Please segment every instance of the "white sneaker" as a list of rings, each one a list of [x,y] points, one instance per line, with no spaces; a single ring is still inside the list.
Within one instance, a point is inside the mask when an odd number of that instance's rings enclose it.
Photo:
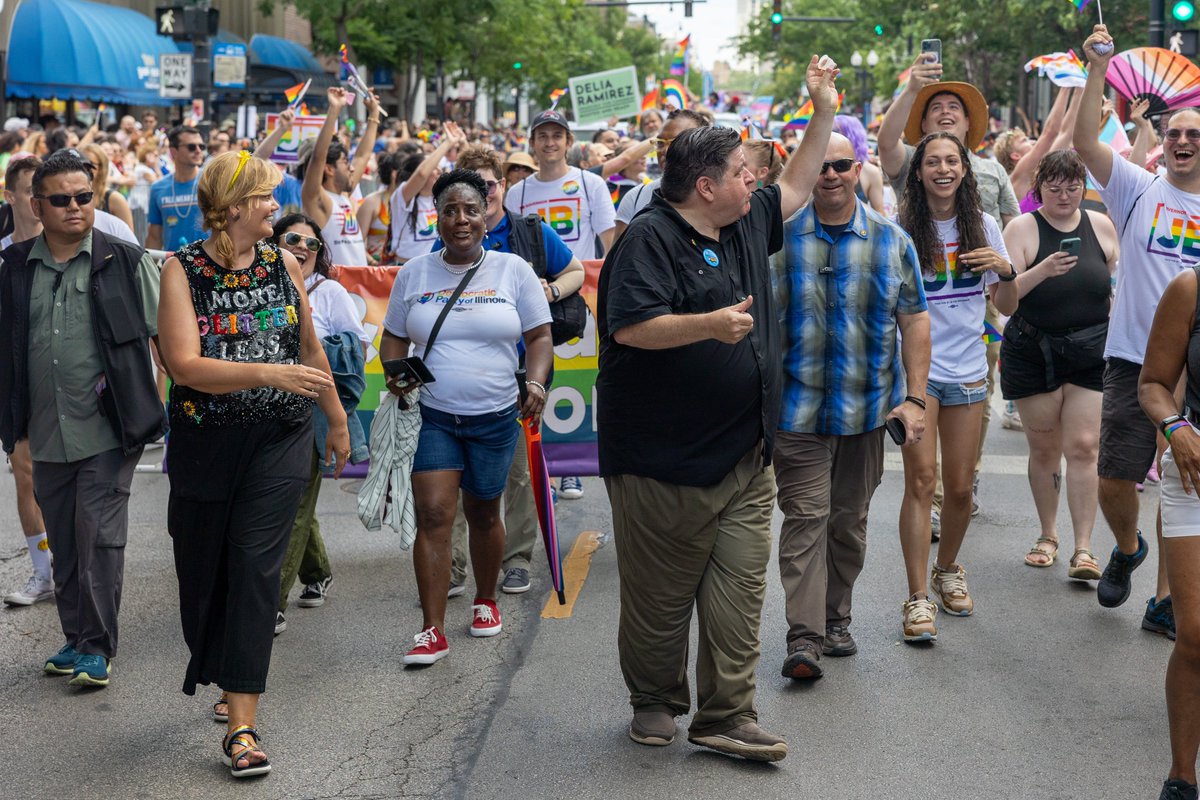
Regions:
[[[1015,431],[1023,431],[1023,423],[1013,401],[1007,401],[1001,419],[1002,428]]]
[[[43,579],[34,572],[21,590],[6,595],[3,599],[6,604],[13,606],[29,606],[39,602],[54,599],[54,588],[52,579],[48,578]]]

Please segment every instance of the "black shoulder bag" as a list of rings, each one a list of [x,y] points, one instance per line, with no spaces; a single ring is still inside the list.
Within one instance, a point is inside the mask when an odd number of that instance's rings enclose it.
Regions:
[[[509,216],[512,230],[509,242],[511,251],[529,262],[540,279],[545,279],[547,269],[542,222],[539,214],[529,214],[521,217]],[[587,306],[580,293],[576,292],[550,303],[552,344],[556,346],[581,337],[586,327]]]

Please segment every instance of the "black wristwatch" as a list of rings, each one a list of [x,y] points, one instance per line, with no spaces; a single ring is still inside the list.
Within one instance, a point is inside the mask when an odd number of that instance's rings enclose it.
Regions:
[[[1158,425],[1159,429],[1166,436],[1166,429],[1173,424],[1180,421],[1185,421],[1184,417],[1178,414],[1174,414],[1160,421]]]
[[[560,289],[554,283],[550,283],[549,285],[554,301],[558,301],[560,298]]]
[[[998,274],[998,279],[1003,282],[1010,282],[1016,279],[1018,273],[1017,272],[1014,266],[1010,262],[1010,272],[1007,276]]]

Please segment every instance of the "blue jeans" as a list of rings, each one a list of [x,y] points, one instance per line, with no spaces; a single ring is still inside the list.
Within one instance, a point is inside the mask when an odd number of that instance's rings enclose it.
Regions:
[[[498,498],[503,492],[518,435],[517,408],[515,404],[499,411],[473,416],[451,414],[421,405],[422,423],[412,473],[449,470],[462,472],[461,488],[478,499],[487,500]]]

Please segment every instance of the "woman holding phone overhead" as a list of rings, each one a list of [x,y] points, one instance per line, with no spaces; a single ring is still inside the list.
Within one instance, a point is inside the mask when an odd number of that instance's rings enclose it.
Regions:
[[[1041,527],[1038,538],[1023,560],[1031,567],[1048,568],[1056,562],[1059,545],[1056,522],[1062,479],[1060,464],[1065,454],[1067,499],[1074,531],[1074,550],[1069,562],[1068,577],[1080,580],[1098,580],[1102,573],[1090,546],[1097,509],[1097,464],[1104,369],[1104,354],[1110,306],[1111,278],[1120,251],[1114,224],[1105,214],[1080,209],[1086,183],[1086,166],[1073,150],[1056,150],[1044,156],[1035,172],[1032,193],[1042,207],[1011,222],[1003,234],[1014,266],[1021,273],[1016,280],[1018,302],[995,302],[1001,313],[1012,315],[1003,332],[1001,384],[1005,401],[1016,401],[1029,445],[1028,477]]]
[[[930,589],[948,615],[968,616],[975,607],[967,588],[965,569],[956,561],[970,520],[973,475],[986,398],[988,369],[983,331],[987,290],[995,303],[1016,306],[1015,270],[1009,260],[998,223],[982,210],[974,173],[966,147],[952,133],[938,132],[924,137],[916,148],[900,199],[900,225],[912,236],[920,262],[931,323],[932,350],[926,397],[926,436],[902,450],[906,483],[899,524],[910,595],[902,609],[905,641],[936,640],[936,607],[928,594]],[[927,583],[926,579],[931,541],[930,513],[936,476],[937,445],[940,441],[944,495],[940,546]]]
[[[544,406],[552,356],[549,303],[539,280],[524,258],[483,248],[488,188],[477,172],[459,169],[439,178],[432,189],[443,250],[411,259],[395,280],[386,312],[380,348],[390,392],[419,401],[422,421],[412,478],[417,527],[413,558],[423,619],[414,647],[403,657],[406,665],[429,665],[448,655],[444,619],[451,574],[451,530],[461,487],[476,589],[470,633],[474,637],[494,636],[502,630],[495,594],[506,539],[499,506],[519,432],[516,416],[539,417]],[[523,337],[526,349],[527,395],[518,408],[517,344]]]

